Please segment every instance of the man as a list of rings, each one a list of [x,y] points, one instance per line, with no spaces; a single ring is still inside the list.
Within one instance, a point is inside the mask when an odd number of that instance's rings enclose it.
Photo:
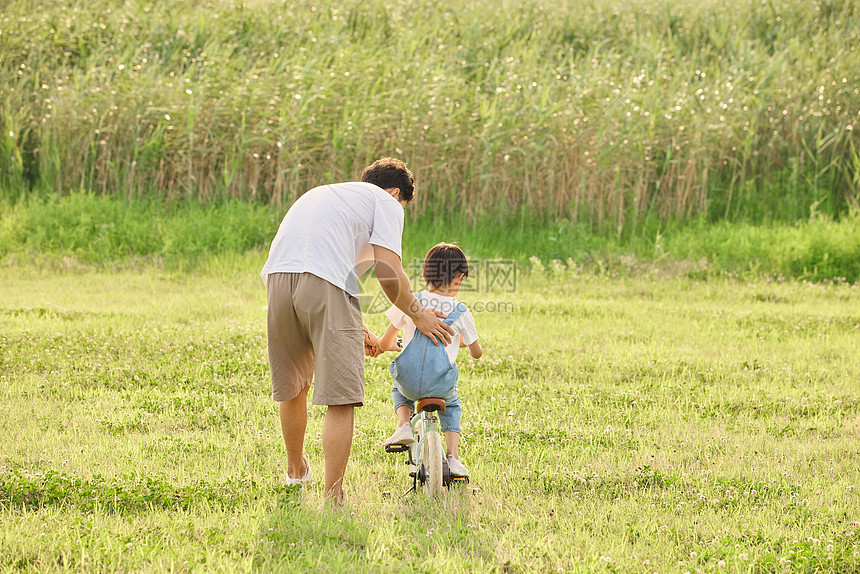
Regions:
[[[384,157],[365,168],[360,181],[319,186],[307,192],[294,203],[282,221],[261,274],[266,282],[268,307],[267,318],[268,349],[274,400],[279,402],[280,421],[288,458],[287,483],[295,485],[311,480],[312,472],[302,449],[307,420],[307,392],[314,379],[313,404],[327,406],[322,438],[325,463],[325,494],[341,505],[343,497],[343,480],[351,448],[355,407],[364,404],[364,353],[377,355],[376,338],[365,333],[358,301],[358,277],[375,263],[377,277],[385,295],[434,341],[450,342],[453,331],[431,310],[424,310],[411,292],[408,278],[402,268],[401,247],[405,205],[413,199],[414,179],[403,161]]]

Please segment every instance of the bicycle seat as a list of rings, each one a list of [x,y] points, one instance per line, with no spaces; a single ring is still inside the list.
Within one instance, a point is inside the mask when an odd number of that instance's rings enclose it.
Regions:
[[[444,413],[446,406],[445,400],[440,398],[432,397],[428,398],[419,399],[416,404],[416,411],[419,412],[423,411],[430,412],[440,411]]]

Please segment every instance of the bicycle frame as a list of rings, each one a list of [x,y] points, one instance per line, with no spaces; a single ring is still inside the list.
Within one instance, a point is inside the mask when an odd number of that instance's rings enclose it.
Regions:
[[[413,484],[404,495],[423,486],[428,479],[428,471],[423,463],[425,451],[428,447],[427,443],[428,437],[433,433],[439,436],[440,442],[443,435],[440,429],[439,419],[435,412],[423,410],[414,414],[411,420],[411,424],[415,441],[408,448],[408,458],[406,462],[410,467],[410,475],[413,479]],[[450,488],[452,484],[459,483],[463,484],[468,483],[468,477],[453,476],[450,472],[446,459],[442,455],[442,486]]]
[[[424,411],[413,414],[411,423],[413,434],[416,438],[415,442],[409,447],[409,456],[408,463],[413,466],[412,470],[417,472],[416,465],[416,461],[422,460],[421,456],[426,442],[426,438],[429,432],[436,431],[441,435],[439,420],[435,413]],[[412,471],[409,476],[413,476]]]

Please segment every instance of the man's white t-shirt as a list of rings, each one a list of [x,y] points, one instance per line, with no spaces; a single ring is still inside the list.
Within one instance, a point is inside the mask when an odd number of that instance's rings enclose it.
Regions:
[[[468,308],[451,324],[455,334],[450,344],[446,345],[446,351],[452,364],[456,361],[459,348],[459,334],[463,336],[464,342],[468,345],[479,339],[473,316]],[[459,302],[455,298],[432,293],[428,291],[422,291],[418,294],[426,307],[441,312],[446,316],[452,312]],[[403,341],[404,349],[412,339],[416,329],[412,320],[396,307],[392,307],[386,312],[386,316],[394,327],[404,330]]]
[[[288,210],[271,245],[268,258],[261,272],[263,278],[272,273],[311,273],[346,291],[352,296],[359,297],[358,277],[370,268],[374,261],[372,245],[378,245],[394,252],[400,257],[404,217],[403,206],[386,191],[374,184],[359,182],[348,182],[320,186],[305,192]]]

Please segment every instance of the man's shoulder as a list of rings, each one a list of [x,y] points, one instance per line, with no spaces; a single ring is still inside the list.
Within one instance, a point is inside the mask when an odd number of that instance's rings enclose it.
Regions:
[[[336,192],[359,195],[367,198],[372,205],[381,206],[385,206],[384,213],[391,213],[396,212],[402,216],[403,209],[399,202],[387,192],[377,185],[365,182],[342,182],[328,186]]]
[[[371,192],[376,193],[381,192],[379,191],[385,192],[379,186],[371,183],[358,181],[352,181],[348,182],[342,182],[336,185],[346,186]]]
[[[376,196],[381,193],[387,195],[382,188],[374,184],[363,182],[355,181],[351,182],[325,183],[309,190],[309,192],[339,191],[347,191],[361,193]]]
[[[318,209],[335,210],[341,212],[350,217],[357,216],[370,225],[376,205],[385,198],[392,199],[385,191],[373,184],[362,182],[340,182],[338,183],[324,184],[309,190],[296,201],[293,207],[297,210],[302,210],[306,213],[310,210]]]

